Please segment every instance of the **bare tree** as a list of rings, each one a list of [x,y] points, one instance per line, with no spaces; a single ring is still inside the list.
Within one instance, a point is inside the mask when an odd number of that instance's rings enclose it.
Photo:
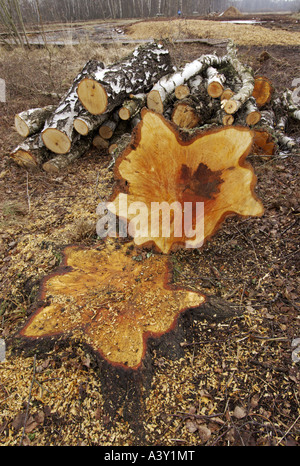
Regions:
[[[29,44],[23,18],[19,0],[0,0],[0,22],[8,36],[15,44],[23,46]]]

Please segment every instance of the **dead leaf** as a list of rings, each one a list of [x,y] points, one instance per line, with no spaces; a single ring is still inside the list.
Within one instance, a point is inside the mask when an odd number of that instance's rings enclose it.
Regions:
[[[41,411],[37,412],[34,416],[34,420],[39,424],[43,424],[44,422],[45,416],[44,411]]]
[[[198,427],[197,427],[196,423],[192,422],[194,421],[189,420],[186,422],[186,426],[187,430],[191,433],[195,433],[193,432],[197,431]]]
[[[88,367],[86,368],[90,368],[91,360],[90,356],[87,354],[85,358],[82,361],[83,366]]]
[[[247,414],[245,409],[242,407],[236,406],[234,410],[233,415],[235,418],[240,419],[244,418],[246,415]]]
[[[39,364],[36,368],[36,372],[39,373],[40,373],[49,366],[50,360],[49,358],[41,362],[41,364]]]
[[[252,408],[256,408],[258,406],[259,402],[259,394],[255,394],[251,399],[250,404]]]
[[[204,425],[200,425],[199,427],[198,425],[198,430],[200,438],[201,438],[202,442],[207,442],[209,439],[211,435],[211,431],[208,427]]]
[[[19,431],[18,430],[23,427],[25,420],[25,416],[26,416],[25,412],[19,412],[14,418],[12,422],[12,426],[15,430]]]
[[[25,429],[25,433],[31,433],[38,425],[38,424],[35,420],[33,416],[30,416],[27,421]]]

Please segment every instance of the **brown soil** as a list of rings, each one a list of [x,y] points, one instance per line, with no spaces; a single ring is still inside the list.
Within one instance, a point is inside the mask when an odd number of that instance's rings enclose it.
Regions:
[[[300,445],[299,363],[292,361],[292,340],[300,336],[299,321],[299,155],[269,157],[249,156],[258,178],[257,193],[266,208],[263,217],[251,219],[228,218],[217,234],[202,249],[177,252],[172,257],[174,282],[227,300],[236,309],[236,315],[223,321],[191,319],[186,339],[179,340],[183,356],[173,359],[163,352],[158,341],[152,342],[147,358],[151,358],[152,371],[140,416],[138,433],[125,415],[126,404],[130,402],[130,390],[114,409],[109,411],[106,387],[111,386],[101,378],[105,372],[97,366],[93,357],[82,344],[71,341],[38,354],[36,359],[8,352],[7,361],[0,364],[0,445],[74,445],[105,445],[114,446],[146,444],[150,446],[229,445]],[[0,76],[8,82],[8,99],[6,104],[0,104],[0,190],[1,212],[0,258],[1,278],[0,338],[9,339],[25,321],[36,299],[40,281],[60,263],[62,249],[68,244],[96,245],[98,240],[95,236],[96,208],[100,198],[106,197],[111,193],[113,181],[108,157],[93,149],[59,176],[28,173],[10,162],[8,154],[20,139],[13,130],[14,113],[30,107],[49,104],[59,99],[46,94],[66,89],[76,73],[88,58],[100,58],[104,54],[114,60],[111,50],[94,49],[78,49],[25,52],[12,51],[9,59],[0,61]],[[293,79],[299,76],[299,45],[265,45],[241,45],[238,50],[240,59],[253,67],[255,73],[267,76],[279,91],[291,86]],[[213,51],[211,47],[197,44],[176,44],[171,50],[176,65]],[[299,138],[300,126],[290,122],[287,133]],[[25,417],[29,395],[31,400],[27,423]],[[262,59],[261,51],[269,53],[267,60]],[[218,48],[217,53],[225,53],[225,48]]]

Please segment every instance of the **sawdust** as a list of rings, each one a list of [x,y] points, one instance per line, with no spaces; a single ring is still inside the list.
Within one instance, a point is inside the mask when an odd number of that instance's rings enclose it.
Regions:
[[[195,20],[193,19],[181,20],[158,21],[148,21],[135,23],[127,28],[126,32],[131,38],[138,39],[166,39],[173,40],[184,37],[218,39],[222,40],[227,39],[232,39],[236,44],[241,45],[299,45],[300,41],[300,32],[294,32],[277,29],[275,25],[273,29],[268,29],[258,25],[225,23],[207,20]]]
[[[89,357],[82,349],[69,346],[61,357],[57,358],[55,349],[49,353],[46,359],[35,362],[33,357],[25,359],[21,357],[9,358],[0,365],[0,446],[13,445],[28,445],[51,446],[55,445],[70,446],[82,446],[92,444],[105,446],[114,443],[118,445],[128,445],[131,435],[131,431],[127,423],[117,422],[108,432],[107,427],[108,420],[103,414],[103,401],[101,393],[100,379],[89,366],[90,362]],[[30,412],[26,423],[25,416],[29,395],[32,401]]]

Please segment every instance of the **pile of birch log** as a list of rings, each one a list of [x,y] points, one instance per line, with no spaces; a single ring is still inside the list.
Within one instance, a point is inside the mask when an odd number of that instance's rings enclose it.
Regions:
[[[284,133],[289,119],[300,120],[300,108],[293,102],[292,93],[289,89],[279,95],[274,91],[272,84],[266,77],[255,77],[252,69],[242,64],[239,60],[233,43],[228,44],[227,52],[223,57],[213,54],[203,55],[179,69],[173,66],[170,54],[165,45],[158,43],[150,43],[145,46],[137,47],[132,54],[119,62],[105,67],[103,63],[93,60],[88,61],[58,105],[26,110],[15,116],[15,129],[25,139],[10,155],[17,164],[27,169],[40,168],[50,173],[58,172],[83,155],[92,147],[112,155],[113,160],[129,142],[132,131],[139,122],[142,108],[146,107],[161,114],[176,125],[179,131],[191,132],[213,126],[234,125],[247,126],[254,130],[256,142],[261,151],[271,154],[278,149],[294,150],[296,142]]]

